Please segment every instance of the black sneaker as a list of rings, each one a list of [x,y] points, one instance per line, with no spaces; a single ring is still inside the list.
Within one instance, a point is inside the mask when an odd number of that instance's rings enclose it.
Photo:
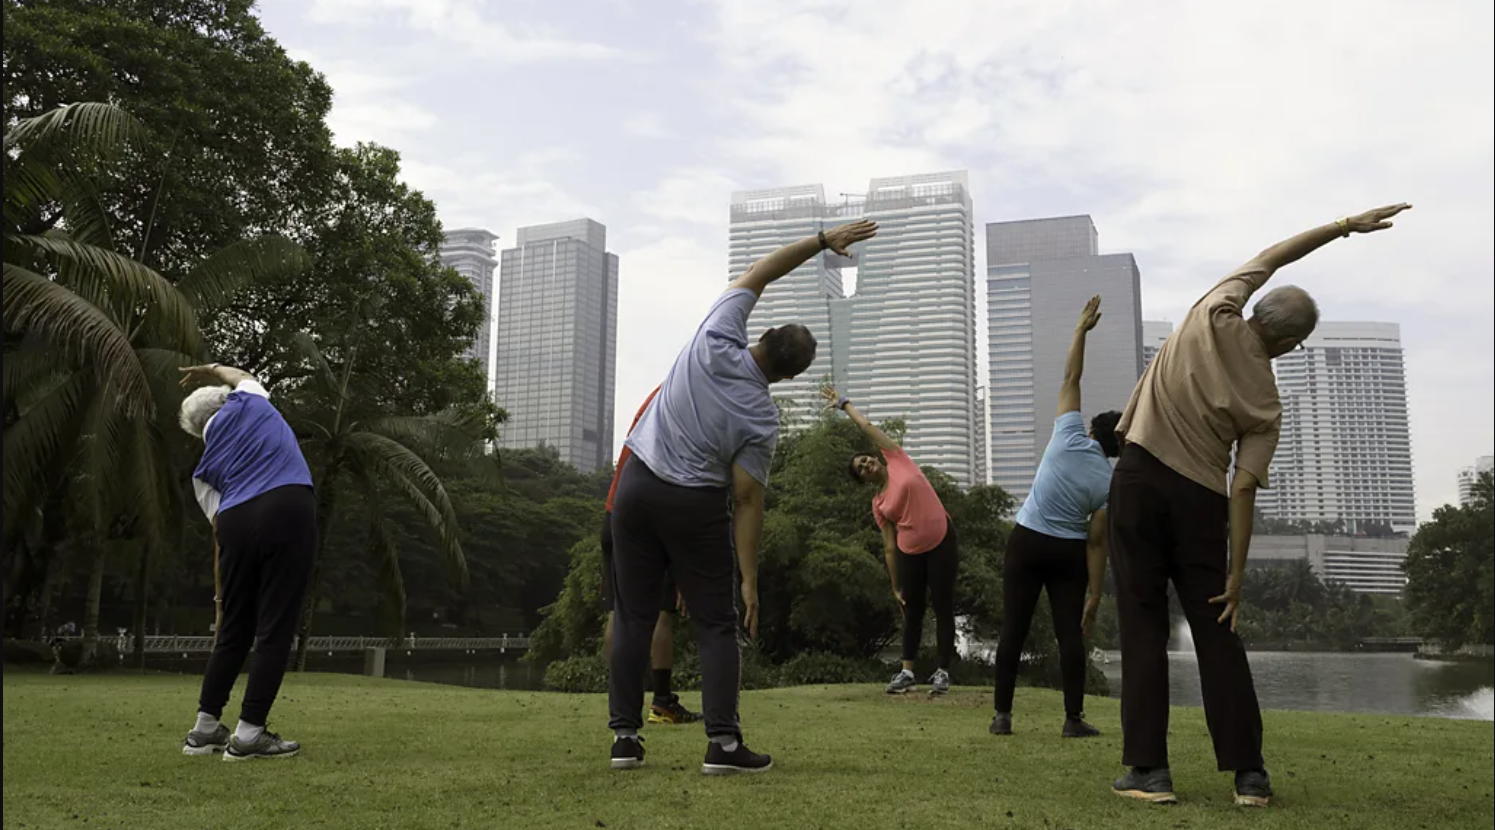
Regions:
[[[1118,796],[1145,801],[1156,804],[1175,804],[1177,800],[1174,794],[1170,771],[1166,768],[1157,768],[1144,772],[1134,767],[1123,777],[1113,782],[1113,790]]]
[[[994,735],[1005,736],[1012,735],[1012,717],[1010,713],[1000,713],[996,713],[989,727],[989,732]]]
[[[1087,738],[1099,736],[1101,732],[1095,727],[1086,722],[1082,716],[1066,719],[1061,736],[1067,738]]]
[[[612,745],[611,756],[611,769],[618,770],[635,769],[644,766],[644,758],[643,737],[616,737]]]
[[[729,775],[743,773],[762,773],[772,768],[771,756],[753,752],[739,740],[736,748],[730,752],[726,751],[721,744],[714,742],[709,743],[701,773],[708,775]]]
[[[1273,794],[1269,776],[1265,769],[1238,771],[1235,776],[1235,804],[1240,806],[1257,807],[1267,807]]]
[[[225,726],[221,724],[211,733],[200,732],[194,729],[185,738],[182,750],[184,755],[193,756],[202,756],[215,754],[223,752],[227,749],[232,732]]]
[[[223,756],[225,761],[242,761],[266,759],[277,759],[293,757],[299,754],[301,748],[298,742],[282,740],[278,734],[262,730],[258,738],[251,742],[240,741],[236,736],[230,738],[228,746]]]

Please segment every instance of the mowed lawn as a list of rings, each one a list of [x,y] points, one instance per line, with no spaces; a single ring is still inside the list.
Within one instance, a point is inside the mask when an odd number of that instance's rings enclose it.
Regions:
[[[1019,690],[1017,736],[989,736],[990,689],[957,688],[948,699],[888,698],[875,686],[807,687],[744,693],[741,710],[750,746],[774,754],[775,768],[765,775],[707,779],[698,772],[706,741],[700,727],[646,727],[647,767],[629,772],[610,772],[604,696],[489,691],[326,674],[290,675],[270,726],[306,747],[298,759],[235,764],[180,755],[180,743],[195,714],[196,678],[169,675],[64,677],[7,672],[4,681],[3,828],[357,828],[943,828],[1354,828],[1491,828],[1495,729],[1488,722],[1267,712],[1268,759],[1278,796],[1273,808],[1256,812],[1231,806],[1231,777],[1216,773],[1201,710],[1178,708],[1173,711],[1172,767],[1182,804],[1163,808],[1124,801],[1109,793],[1109,780],[1121,770],[1117,703],[1092,699],[1089,714],[1106,735],[1089,741],[1061,740],[1058,693]]]

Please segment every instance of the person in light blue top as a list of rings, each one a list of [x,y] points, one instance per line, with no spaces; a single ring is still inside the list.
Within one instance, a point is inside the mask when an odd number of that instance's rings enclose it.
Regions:
[[[1061,734],[1065,737],[1092,737],[1100,733],[1083,719],[1083,701],[1087,659],[1083,643],[1096,614],[1103,587],[1107,552],[1105,515],[1112,469],[1110,460],[1121,453],[1115,429],[1121,413],[1112,411],[1095,416],[1087,430],[1081,411],[1080,382],[1083,370],[1086,335],[1101,319],[1099,296],[1089,299],[1077,325],[1065,369],[1053,434],[1046,448],[1028,496],[1018,514],[1004,561],[1004,619],[996,659],[995,715],[989,730],[996,735],[1011,735],[1013,691],[1024,645],[1040,594],[1047,590],[1061,656],[1066,718]]]
[[[766,487],[777,442],[779,417],[768,386],[807,371],[815,358],[817,343],[808,329],[796,323],[767,329],[754,343],[748,336],[748,318],[762,292],[772,283],[826,250],[850,257],[850,246],[875,236],[876,224],[863,220],[823,231],[766,255],[730,284],[681,353],[625,442],[632,455],[619,474],[612,512],[614,633],[608,664],[612,770],[634,769],[644,764],[644,751],[638,732],[643,723],[643,693],[662,584],[668,571],[689,609],[699,644],[703,715],[708,744],[701,772],[712,775],[764,772],[771,768],[771,757],[751,751],[742,740],[737,708],[740,685],[740,656],[733,557],[740,566],[744,624],[749,636],[757,636],[757,561]]]

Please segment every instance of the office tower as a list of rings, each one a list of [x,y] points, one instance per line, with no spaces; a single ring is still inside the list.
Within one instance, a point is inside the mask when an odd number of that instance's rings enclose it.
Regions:
[[[843,382],[845,376],[833,371],[830,300],[843,297],[842,278],[837,256],[825,254],[813,258],[777,281],[762,295],[749,319],[749,340],[754,341],[767,329],[793,323],[805,325],[817,339],[817,354],[814,363],[796,379],[775,384],[770,391],[785,409],[791,425],[801,425],[816,417],[820,403],[819,384],[828,374]],[[827,205],[821,184],[733,192],[730,215],[728,281],[738,278],[758,259],[782,246],[817,234],[820,230],[840,223],[833,217],[846,211],[841,207]]]
[[[937,467],[965,487],[979,482],[976,455],[976,379],[973,233],[967,175],[964,171],[872,180],[867,195],[827,202],[821,184],[733,193],[731,211],[728,279],[735,279],[757,259],[780,246],[863,216],[879,222],[879,235],[854,251],[857,279],[855,295],[845,296],[842,269],[849,264],[830,252],[817,256],[774,284],[759,301],[750,322],[750,337],[774,326],[797,321],[809,327],[820,342],[816,361],[800,378],[772,388],[792,426],[812,418],[818,406],[818,383],[828,374],[876,421],[899,417],[906,422],[905,448],[920,464]]]
[[[1480,476],[1491,473],[1495,466],[1495,456],[1486,455],[1478,458],[1473,466],[1462,468],[1458,474],[1458,494],[1460,506],[1468,506],[1474,502],[1474,488]]]
[[[973,425],[976,445],[976,483],[980,485],[990,484],[990,461],[988,437],[991,414],[989,397],[985,386],[976,389],[976,418]]]
[[[858,255],[857,285],[848,337],[838,339],[834,347],[846,349],[847,386],[874,419],[901,417],[908,423],[904,447],[919,464],[939,468],[964,488],[976,484],[976,386],[974,234],[967,172],[956,172],[871,180],[863,214],[879,224],[878,236],[866,243]]]
[[[477,228],[463,228],[446,233],[444,241],[439,250],[440,261],[444,266],[452,268],[468,279],[481,294],[484,302],[484,320],[467,354],[468,357],[477,359],[481,365],[486,389],[491,382],[491,336],[493,325],[493,274],[498,262],[494,256],[493,243],[500,237],[486,230]]]
[[[1082,388],[1082,413],[1087,420],[1102,411],[1124,409],[1143,369],[1140,273],[1131,253],[1099,254],[1097,231],[1088,215],[987,224],[987,265],[990,378],[989,386],[991,479],[1021,502],[1027,495],[1039,460],[1051,436],[1063,371],[1079,316],[1088,297],[1101,295],[1103,320],[1088,336]]]
[[[1143,373],[1147,369],[1173,331],[1173,323],[1163,321],[1151,321],[1143,320],[1142,329]]]
[[[1263,515],[1286,521],[1325,523],[1343,521],[1345,533],[1364,533],[1388,525],[1397,532],[1412,532],[1416,524],[1412,464],[1403,355],[1397,323],[1322,322],[1302,348],[1277,358],[1275,368],[1283,409],[1281,436],[1270,474],[1270,488],[1259,492],[1258,504]]]
[[[556,448],[562,459],[586,473],[612,463],[615,383],[618,257],[606,250],[606,227],[589,218],[518,229],[517,247],[502,251],[497,357],[497,403],[509,412],[509,420],[501,427],[500,448],[526,448],[543,444]]]

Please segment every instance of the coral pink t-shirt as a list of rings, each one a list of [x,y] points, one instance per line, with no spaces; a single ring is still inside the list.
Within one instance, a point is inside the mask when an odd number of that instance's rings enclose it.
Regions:
[[[873,499],[873,515],[880,529],[890,522],[896,526],[898,547],[903,553],[914,555],[925,553],[935,548],[944,538],[947,528],[947,513],[935,491],[914,461],[902,449],[882,450],[887,467],[888,485]]]

